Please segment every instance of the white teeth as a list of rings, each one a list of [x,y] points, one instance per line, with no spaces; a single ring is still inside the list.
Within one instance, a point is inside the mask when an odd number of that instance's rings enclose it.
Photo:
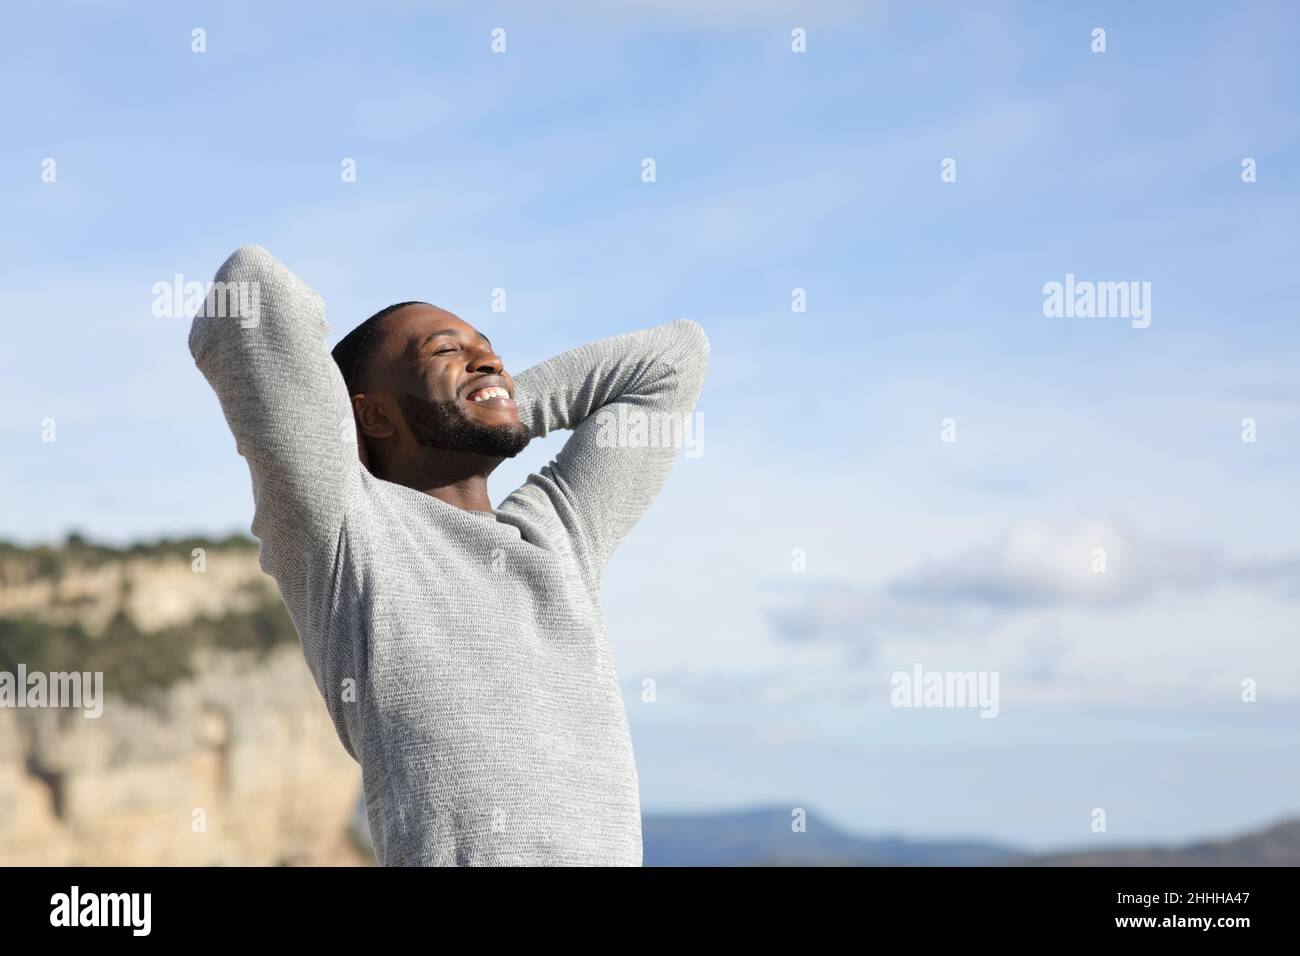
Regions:
[[[495,398],[509,398],[509,394],[507,390],[499,386],[491,386],[477,390],[470,396],[470,400],[478,403]]]

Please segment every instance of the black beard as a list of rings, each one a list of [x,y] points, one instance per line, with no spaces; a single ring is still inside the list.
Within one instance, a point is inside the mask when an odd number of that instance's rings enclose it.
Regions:
[[[421,445],[438,450],[475,453],[494,457],[511,458],[518,454],[532,438],[522,423],[502,426],[488,426],[471,418],[458,401],[434,401],[408,392],[397,392],[396,397],[399,408],[414,437]]]

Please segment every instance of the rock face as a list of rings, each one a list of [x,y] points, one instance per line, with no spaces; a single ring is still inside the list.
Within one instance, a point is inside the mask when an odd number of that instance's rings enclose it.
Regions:
[[[174,681],[145,703],[114,696],[112,676],[106,673],[103,713],[96,719],[77,708],[0,708],[0,865],[249,865],[373,863],[349,836],[349,825],[360,791],[360,770],[340,744],[296,641],[282,640],[264,653],[196,646],[190,661],[192,676]],[[57,626],[74,606],[78,624],[93,632],[94,623],[124,611],[145,631],[180,625],[201,615],[220,622],[222,608],[247,609],[248,602],[279,598],[257,567],[257,549],[244,547],[209,555],[207,573],[192,572],[188,558],[99,563],[92,574],[66,570],[51,590],[47,608],[27,602],[41,581],[23,581],[24,594],[3,604],[11,616],[19,603],[29,619],[49,609]],[[84,580],[119,582],[74,589],[79,600],[65,602],[68,578],[81,575]]]
[[[195,558],[188,542],[153,553],[112,555],[106,558],[100,548],[93,554],[97,560],[78,560],[78,551],[64,552],[63,565],[53,572],[23,551],[0,560],[0,617],[34,617],[53,624],[66,625],[76,622],[92,635],[101,634],[115,615],[125,612],[141,631],[151,633],[205,616],[218,618],[233,612],[250,610],[269,600],[279,600],[274,581],[259,569],[256,544],[215,545],[208,543],[194,545],[204,552]],[[201,562],[202,572],[195,572],[196,561]]]

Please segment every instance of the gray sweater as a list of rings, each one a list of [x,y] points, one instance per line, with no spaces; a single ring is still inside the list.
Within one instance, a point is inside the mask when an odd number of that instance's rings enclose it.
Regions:
[[[708,342],[698,323],[682,320],[598,341],[552,358],[515,376],[520,418],[536,437],[557,429],[574,430],[556,457],[489,513],[460,509],[425,493],[376,478],[360,462],[348,392],[329,351],[323,300],[261,247],[245,245],[222,265],[215,282],[256,283],[253,314],[211,297],[193,321],[188,347],[215,392],[252,477],[261,566],[278,585],[340,740],[361,766],[367,812],[378,859],[382,865],[642,865],[638,780],[628,726],[600,607],[601,573],[612,552],[656,496],[678,451],[635,427],[644,411],[655,434],[692,412],[708,364]]]

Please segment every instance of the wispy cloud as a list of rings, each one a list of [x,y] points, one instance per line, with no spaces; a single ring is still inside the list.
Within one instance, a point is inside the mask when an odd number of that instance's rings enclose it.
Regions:
[[[1191,545],[1147,540],[1113,523],[1097,521],[1066,528],[1031,523],[1015,527],[996,542],[970,550],[954,558],[931,562],[891,582],[888,593],[908,600],[952,604],[970,603],[1005,608],[1074,604],[1111,605],[1144,600],[1166,589],[1186,590],[1203,587],[1222,579],[1226,570],[1223,558],[1213,549]]]
[[[1103,651],[1124,634],[1148,633],[1143,642],[1149,647],[1196,620],[1196,607],[1214,608],[1221,619],[1227,607],[1255,606],[1262,647],[1271,643],[1276,621],[1300,595],[1300,555],[1236,558],[1217,546],[1148,538],[1116,522],[1094,521],[1066,527],[1027,522],[1013,527],[993,541],[951,557],[921,562],[917,567],[876,584],[843,580],[823,580],[768,589],[766,621],[775,640],[799,651],[837,652],[848,674],[876,668],[891,660],[927,652],[969,655],[1010,668],[1031,685],[1088,684],[1108,698],[1133,683],[1128,677],[1117,681]],[[1213,647],[1209,614],[1199,623]],[[1065,675],[1062,662],[1075,660],[1076,672]],[[1193,685],[1205,675],[1199,663],[1188,668],[1196,674]],[[1188,646],[1201,646],[1193,635]]]

